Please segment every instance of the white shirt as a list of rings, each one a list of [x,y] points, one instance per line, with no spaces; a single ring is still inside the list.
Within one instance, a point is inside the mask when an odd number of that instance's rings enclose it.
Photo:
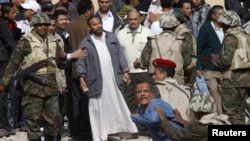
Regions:
[[[157,35],[161,34],[163,31],[163,30],[160,26],[160,22],[158,21],[154,21],[151,26],[150,28],[153,33]]]
[[[130,73],[138,73],[145,72],[148,70],[136,69],[135,69],[133,64],[136,59],[140,59],[141,54],[147,42],[147,37],[150,36],[154,35],[151,30],[146,27],[140,25],[137,29],[134,38],[133,37],[131,30],[127,27],[119,31],[117,35],[119,41],[123,50],[128,63],[128,65],[130,69]]]
[[[103,29],[106,31],[113,32],[114,18],[110,10],[107,15],[104,17],[102,17]],[[102,15],[100,12],[99,10],[99,14]]]
[[[211,24],[218,37],[220,41],[220,43],[222,43],[224,38],[224,33],[222,28],[218,29],[215,25],[213,21],[211,21]]]
[[[17,23],[17,27],[22,30],[20,31],[25,34],[26,34],[30,33],[33,28],[30,24],[30,22],[26,19],[27,20],[22,20],[15,22]]]

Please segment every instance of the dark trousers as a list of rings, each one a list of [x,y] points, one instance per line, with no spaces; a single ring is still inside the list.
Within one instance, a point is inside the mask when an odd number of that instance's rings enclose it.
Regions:
[[[16,113],[17,109],[15,108],[17,108],[16,104],[17,104],[16,86],[16,81],[13,81],[13,82],[9,84],[7,91],[8,94],[6,95],[8,96],[7,103],[8,107],[7,112],[8,122],[12,130],[13,129],[15,128],[16,118]]]
[[[0,92],[0,129],[7,129],[5,130],[9,129],[9,127],[7,119],[7,96],[6,92],[2,92],[1,94]],[[6,66],[7,64],[8,63],[4,63],[0,62],[0,77],[2,77]]]
[[[9,125],[7,119],[7,95],[4,91],[3,93],[0,93],[0,129],[4,129],[9,130]]]
[[[74,139],[83,140],[92,138],[90,122],[88,108],[88,100],[89,100],[86,94],[85,93],[84,95],[79,86],[80,86],[79,80],[73,78],[72,81],[71,86],[72,102],[73,114],[72,125],[70,129],[72,131],[70,131]]]

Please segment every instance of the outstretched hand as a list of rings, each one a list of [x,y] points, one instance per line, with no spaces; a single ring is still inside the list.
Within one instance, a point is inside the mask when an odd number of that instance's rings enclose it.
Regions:
[[[87,55],[87,48],[86,47],[82,47],[72,53],[71,56],[72,60],[73,59],[85,58]]]
[[[185,121],[183,119],[179,110],[178,109],[174,109],[174,112],[176,116],[174,119],[171,120],[180,124],[184,125]]]
[[[156,107],[155,108],[155,112],[156,110],[159,116],[160,120],[162,120],[166,119],[165,113],[163,109],[161,108],[163,107],[158,106]]]

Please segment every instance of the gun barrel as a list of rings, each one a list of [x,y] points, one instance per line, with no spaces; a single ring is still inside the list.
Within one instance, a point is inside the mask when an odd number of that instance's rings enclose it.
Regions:
[[[30,72],[34,72],[39,69],[46,65],[47,65],[47,63],[55,59],[55,57],[50,57],[46,59],[45,59],[33,64],[33,65],[30,66],[24,69],[17,73],[15,77],[13,78],[15,79],[19,79],[24,76],[30,73]]]

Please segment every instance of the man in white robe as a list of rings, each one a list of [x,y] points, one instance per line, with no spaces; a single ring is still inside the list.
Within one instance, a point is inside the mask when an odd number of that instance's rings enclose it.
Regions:
[[[93,141],[103,141],[108,139],[108,135],[112,134],[128,132],[126,133],[137,133],[138,131],[135,125],[130,118],[131,114],[120,91],[123,81],[128,84],[130,83],[129,70],[127,62],[119,43],[117,37],[112,33],[103,31],[101,19],[98,17],[92,17],[88,20],[88,24],[91,30],[91,34],[82,40],[78,48],[85,46],[88,51],[88,56],[83,59],[79,59],[76,64],[77,66],[77,73],[80,78],[80,86],[83,91],[88,95],[89,99],[89,111],[91,126]],[[86,86],[89,89],[86,93]]]

